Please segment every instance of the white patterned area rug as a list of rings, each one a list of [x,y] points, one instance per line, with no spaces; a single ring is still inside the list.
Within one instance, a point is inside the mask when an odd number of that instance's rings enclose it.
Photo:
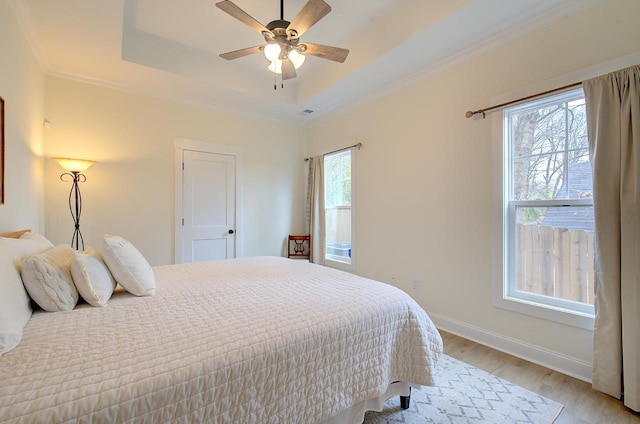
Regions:
[[[420,390],[412,390],[409,410],[401,410],[398,395],[385,402],[383,412],[366,412],[364,424],[394,424],[398,423],[415,424],[433,423],[438,424],[464,424],[469,423],[514,424],[518,423],[549,424],[554,422],[564,407],[558,403],[463,362],[457,360],[443,354],[438,363],[436,375],[436,387],[424,387]]]

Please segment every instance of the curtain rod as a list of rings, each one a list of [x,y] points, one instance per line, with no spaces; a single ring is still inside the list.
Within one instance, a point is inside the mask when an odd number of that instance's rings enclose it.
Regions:
[[[356,147],[359,151],[362,147],[363,145],[360,141],[359,143],[343,148],[328,152],[323,154],[324,155],[335,153],[346,150]],[[312,158],[308,157],[307,157],[303,159],[305,162],[310,160]]]
[[[567,85],[532,95],[500,104],[486,108],[473,111],[468,111],[464,114],[466,118],[471,118],[477,115],[481,114],[483,119],[486,117],[486,112],[490,112],[499,109],[528,100],[545,95],[576,87],[582,85],[582,82],[579,82]]]

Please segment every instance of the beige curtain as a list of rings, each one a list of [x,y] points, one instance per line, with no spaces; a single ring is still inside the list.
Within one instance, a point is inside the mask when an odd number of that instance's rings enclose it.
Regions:
[[[308,166],[307,173],[307,180],[305,204],[305,222],[306,234],[311,234],[311,226],[312,220],[311,216],[313,193],[313,172],[314,162],[313,158],[308,158],[310,159],[306,160]]]
[[[310,221],[309,234],[311,235],[310,258],[310,262],[324,265],[325,237],[325,204],[324,181],[324,156],[320,155],[310,159],[309,180],[309,186],[308,193],[310,193],[309,200]]]
[[[595,317],[593,372],[593,387],[612,396],[623,399],[626,406],[640,412],[640,65],[629,68],[583,82],[586,101],[589,144],[593,175],[596,236]]]

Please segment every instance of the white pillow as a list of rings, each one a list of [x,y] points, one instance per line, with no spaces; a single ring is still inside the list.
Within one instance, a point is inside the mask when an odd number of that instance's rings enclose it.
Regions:
[[[77,252],[71,266],[71,271],[74,283],[81,297],[92,306],[105,306],[112,295],[116,285],[116,283],[102,259],[101,255],[90,247],[83,252]]]
[[[23,328],[31,316],[32,312],[29,299],[21,280],[20,275],[14,263],[15,257],[15,252],[6,246],[0,245],[0,355],[4,354],[17,346],[22,338]]]
[[[150,265],[141,253],[128,241],[121,237],[105,234],[104,239],[104,244],[103,259],[118,284],[120,284],[127,291],[137,296],[147,296],[155,294],[155,277]]]
[[[50,312],[72,310],[78,302],[78,292],[73,282],[71,274],[71,265],[75,256],[74,250],[66,245],[60,245],[38,254],[25,257],[22,261],[22,277],[24,285],[31,298],[43,309]]]
[[[21,238],[12,238],[0,237],[0,244],[10,247],[15,250],[20,258],[39,253],[51,248],[55,246],[50,241],[41,235],[28,232],[21,235]]]

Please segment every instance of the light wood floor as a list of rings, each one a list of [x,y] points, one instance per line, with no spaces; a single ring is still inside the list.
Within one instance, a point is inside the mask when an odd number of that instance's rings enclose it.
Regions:
[[[590,384],[487,347],[452,334],[440,331],[444,342],[444,351],[448,355],[484,370],[560,403],[564,405],[563,411],[555,424],[640,424],[640,415],[627,408],[619,401],[592,389]]]

